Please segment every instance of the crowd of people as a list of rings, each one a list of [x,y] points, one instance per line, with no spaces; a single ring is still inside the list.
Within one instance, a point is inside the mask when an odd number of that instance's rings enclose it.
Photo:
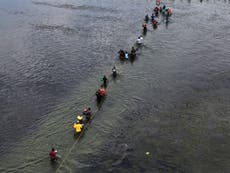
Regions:
[[[160,0],[157,0],[156,2],[156,6],[153,8],[151,16],[151,23],[154,29],[158,27],[156,26],[160,23],[158,21],[160,17],[160,13],[162,17],[165,18],[166,23],[170,22],[169,21],[169,18],[172,14],[172,9],[165,6],[166,5],[160,6]],[[142,35],[137,38],[136,43],[133,47],[132,45],[131,51],[129,54],[128,51],[127,51],[120,49],[118,53],[121,60],[134,60],[136,56],[136,51],[139,49],[137,48],[143,45],[143,37]],[[148,28],[147,30],[147,25],[150,19],[149,15],[147,13],[144,18],[145,23],[142,25],[143,29],[143,35],[146,35]]]
[[[151,16],[151,22],[154,28],[156,28],[159,23],[157,19],[159,19],[159,14],[161,14],[166,19],[166,23],[169,22],[169,18],[172,14],[172,9],[166,7],[165,5],[161,6],[159,5],[161,4],[160,0],[156,0],[156,5],[153,9],[153,12]],[[74,135],[78,135],[81,134],[84,127],[92,118],[91,108],[89,107],[88,107],[83,110],[81,114],[77,116],[75,121],[73,124],[74,131]],[[134,60],[136,57],[136,51],[137,53],[139,47],[143,45],[143,37],[142,35],[138,37],[134,46],[132,46],[130,53],[121,49],[120,49],[118,53],[121,60]],[[102,98],[106,97],[106,89],[108,82],[106,75],[104,75],[102,79],[102,83],[100,87],[96,92],[95,94],[96,96],[97,102],[101,102]],[[58,159],[57,152],[53,147],[49,153],[50,159],[51,161],[55,161]],[[145,23],[142,25],[144,35],[147,31],[147,24],[149,21],[149,17],[147,13],[144,18]],[[112,75],[115,79],[117,75],[117,70],[115,66],[112,69]]]

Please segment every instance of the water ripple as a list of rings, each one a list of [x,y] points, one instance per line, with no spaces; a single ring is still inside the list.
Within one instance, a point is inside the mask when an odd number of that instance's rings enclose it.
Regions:
[[[77,6],[72,4],[54,4],[46,2],[37,2],[33,1],[32,3],[36,5],[40,5],[53,7],[66,9],[77,10],[88,10],[93,11],[91,10],[101,12],[101,11],[108,12],[112,12],[113,10],[113,12],[116,10],[102,7],[99,7],[87,5],[81,5]]]
[[[73,28],[67,27],[63,25],[55,25],[39,24],[35,24],[37,25],[33,25],[36,30],[42,30],[53,31],[58,30],[56,31],[61,31],[66,34],[74,34],[78,33],[78,30],[77,30]]]

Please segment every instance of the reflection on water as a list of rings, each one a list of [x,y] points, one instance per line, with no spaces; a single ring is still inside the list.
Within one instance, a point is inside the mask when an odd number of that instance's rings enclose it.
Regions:
[[[48,25],[45,24],[41,25],[37,25],[36,24],[35,29],[40,30],[45,30],[52,31],[59,30],[63,32],[63,33],[72,34],[77,33],[79,32],[75,29],[68,27],[66,27],[62,25]]]
[[[0,147],[1,157],[0,172],[114,172],[212,172],[226,172],[230,170],[228,156],[230,152],[229,147],[229,94],[229,63],[229,44],[230,39],[228,2],[214,1],[193,2],[189,1],[167,1],[166,5],[172,7],[174,14],[167,24],[163,18],[159,19],[160,23],[154,30],[149,23],[147,33],[144,37],[144,46],[138,50],[135,61],[120,61],[117,55],[119,49],[130,50],[138,36],[142,33],[143,18],[147,12],[150,16],[154,2],[150,1],[86,1],[75,2],[70,0],[54,1],[27,1],[23,3],[18,0],[9,1],[3,0],[0,4],[0,34],[1,38],[0,49],[0,114]],[[72,123],[83,108],[89,106],[93,111],[94,118],[79,141],[73,137]],[[109,78],[109,82],[106,99],[97,105],[95,94],[96,89],[100,86],[103,74]],[[54,164],[49,162],[48,153],[51,147],[55,147],[63,158]],[[118,74],[116,78],[112,78],[111,69],[115,64]]]

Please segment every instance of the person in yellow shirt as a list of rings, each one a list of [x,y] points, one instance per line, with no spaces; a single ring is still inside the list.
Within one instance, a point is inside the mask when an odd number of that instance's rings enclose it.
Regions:
[[[74,123],[73,127],[75,130],[77,134],[81,133],[82,129],[84,125],[78,122],[76,123]]]

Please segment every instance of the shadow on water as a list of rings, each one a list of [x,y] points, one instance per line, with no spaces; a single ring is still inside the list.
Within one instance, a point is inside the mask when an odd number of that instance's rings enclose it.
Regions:
[[[147,29],[143,29],[142,34],[144,36],[148,35],[147,34]]]
[[[131,57],[128,59],[120,59],[120,64],[124,65],[128,63],[131,63],[132,66],[133,64],[138,58],[137,54],[135,57]]]
[[[56,160],[58,161],[51,161],[50,159],[50,165],[53,171],[57,170],[58,167],[61,162],[61,159]]]
[[[110,77],[112,79],[115,84],[118,77],[119,79],[119,75],[116,71],[116,74],[111,74]]]
[[[99,110],[100,110],[103,104],[106,99],[107,95],[103,96],[105,97],[96,98],[96,105],[98,109]]]
[[[81,135],[81,133],[76,133],[75,129],[74,131],[73,129],[73,138],[74,140],[78,140]]]
[[[166,21],[165,23],[166,29],[168,29],[169,21]]]
[[[133,66],[134,60],[135,62],[138,58],[138,56],[136,55],[132,57],[130,57],[130,62]]]
[[[153,29],[156,30],[158,28],[158,24],[152,24]]]
[[[80,31],[74,28],[67,27],[63,25],[53,25],[41,24],[37,25],[39,24],[35,25],[31,25],[33,26],[35,30],[46,31],[62,31],[63,33],[68,35],[80,33],[78,32]]]

